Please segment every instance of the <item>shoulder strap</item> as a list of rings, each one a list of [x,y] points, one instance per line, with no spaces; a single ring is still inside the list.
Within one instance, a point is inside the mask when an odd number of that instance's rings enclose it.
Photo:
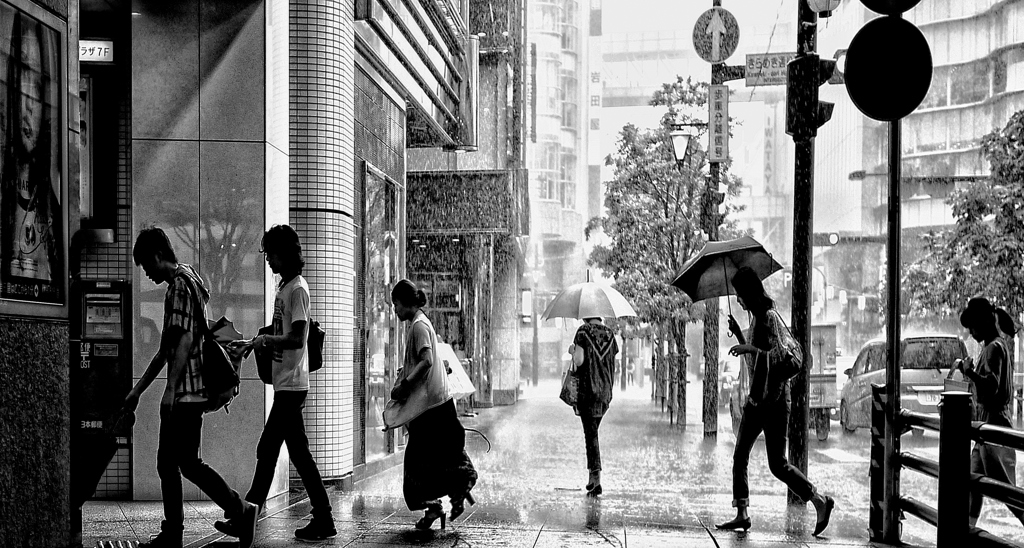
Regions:
[[[193,298],[193,305],[197,307],[198,313],[198,320],[200,323],[200,333],[204,335],[212,335],[206,315],[205,303],[201,299],[200,294],[195,282],[191,277],[184,274],[177,274],[176,272],[175,277],[180,277],[185,279],[190,294]]]

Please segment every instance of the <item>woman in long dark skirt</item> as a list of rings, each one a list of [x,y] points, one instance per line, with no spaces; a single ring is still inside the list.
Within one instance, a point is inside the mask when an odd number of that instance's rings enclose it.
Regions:
[[[475,503],[470,493],[477,480],[477,473],[465,449],[465,430],[458,417],[454,401],[448,391],[445,371],[433,370],[444,366],[437,357],[437,335],[431,323],[421,309],[426,303],[425,293],[408,280],[400,280],[392,290],[392,301],[399,320],[411,322],[402,369],[391,394],[392,399],[401,402],[420,401],[425,410],[407,423],[408,437],[405,453],[403,492],[408,508],[413,511],[424,510],[424,516],[415,524],[418,529],[429,529],[435,520],[441,519],[441,529],[445,528],[445,516],[440,498],[448,495],[451,506],[450,520],[454,520],[465,512],[465,502]]]

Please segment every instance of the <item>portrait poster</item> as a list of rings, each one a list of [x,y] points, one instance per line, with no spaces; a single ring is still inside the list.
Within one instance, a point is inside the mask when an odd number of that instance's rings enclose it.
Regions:
[[[63,154],[62,107],[62,40],[59,32],[28,13],[0,0],[0,288],[0,299],[63,305],[65,301],[65,211],[62,192]]]

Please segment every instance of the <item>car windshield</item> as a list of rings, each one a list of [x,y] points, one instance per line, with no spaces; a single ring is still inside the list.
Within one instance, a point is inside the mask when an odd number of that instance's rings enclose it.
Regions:
[[[902,368],[907,369],[921,369],[938,368],[945,369],[951,367],[954,361],[965,357],[964,347],[958,339],[948,338],[930,338],[928,339],[913,339],[905,342],[902,358]]]

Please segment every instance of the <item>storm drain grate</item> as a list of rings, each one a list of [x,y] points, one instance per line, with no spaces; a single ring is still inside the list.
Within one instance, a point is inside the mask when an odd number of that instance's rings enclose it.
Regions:
[[[138,541],[118,540],[110,540],[106,541],[98,541],[96,547],[99,548],[138,548],[139,543]]]

